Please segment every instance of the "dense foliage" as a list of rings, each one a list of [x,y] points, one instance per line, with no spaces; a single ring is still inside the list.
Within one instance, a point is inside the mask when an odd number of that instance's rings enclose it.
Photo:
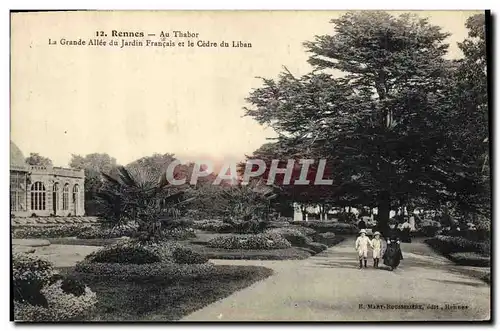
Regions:
[[[452,61],[445,58],[448,46],[445,41],[449,34],[430,23],[428,19],[409,14],[395,16],[387,12],[365,11],[348,13],[331,21],[334,26],[335,34],[316,36],[314,40],[305,43],[314,71],[303,76],[296,77],[286,68],[276,79],[264,78],[262,87],[253,90],[247,99],[250,105],[245,112],[261,124],[271,126],[278,135],[277,141],[253,153],[267,160],[295,158],[328,159],[327,170],[334,184],[319,188],[311,186],[283,185],[283,191],[288,198],[306,205],[349,206],[378,207],[378,221],[384,229],[390,212],[404,205],[410,212],[416,206],[439,210],[446,204],[463,213],[468,212],[484,215],[488,222],[490,215],[488,115],[484,15],[474,15],[466,22],[470,32],[467,39],[459,45],[464,54],[463,60]],[[313,166],[311,176],[317,170]]]
[[[91,290],[78,280],[62,276],[55,271],[51,263],[47,261],[29,254],[19,253],[13,253],[12,266],[14,302],[14,319],[24,321],[56,321],[79,320],[83,319],[90,313],[97,303],[96,295]]]

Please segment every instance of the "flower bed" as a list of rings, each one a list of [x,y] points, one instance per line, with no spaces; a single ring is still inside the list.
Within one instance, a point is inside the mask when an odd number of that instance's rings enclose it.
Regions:
[[[105,227],[97,227],[87,228],[82,231],[78,234],[77,233],[77,238],[82,239],[105,239],[125,237],[130,237],[134,236],[137,232],[136,227],[132,226],[124,226],[122,227],[107,228]]]
[[[87,231],[91,231],[96,227],[87,225],[86,226],[76,225],[56,225],[52,226],[27,226],[13,229],[13,239],[40,238],[52,238],[71,237],[75,237],[83,232]]]
[[[59,275],[53,268],[51,263],[43,259],[34,256],[30,254],[20,253],[14,253],[12,262],[13,276],[14,310],[14,316],[15,320],[24,321],[55,321],[78,320],[85,318],[92,310],[97,302],[96,295],[87,287],[82,283],[76,280]]]
[[[263,234],[247,235],[220,236],[209,240],[208,245],[209,247],[227,249],[280,249],[292,247],[291,246],[290,242],[278,234],[268,233]]]

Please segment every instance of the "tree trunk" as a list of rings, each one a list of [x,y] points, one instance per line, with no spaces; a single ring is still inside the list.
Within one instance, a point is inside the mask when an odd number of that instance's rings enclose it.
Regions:
[[[306,221],[306,208],[302,206],[300,208],[302,216],[302,221]]]
[[[379,197],[378,212],[378,225],[379,229],[383,232],[387,231],[388,227],[388,222],[390,215],[390,196],[388,192],[381,192]]]

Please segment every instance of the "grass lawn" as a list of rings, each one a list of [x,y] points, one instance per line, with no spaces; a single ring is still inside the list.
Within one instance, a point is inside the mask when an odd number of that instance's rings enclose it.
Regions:
[[[211,259],[249,260],[299,260],[308,258],[312,255],[306,250],[301,248],[293,247],[284,249],[262,250],[244,250],[212,248],[207,246],[191,244],[190,247]]]
[[[97,295],[99,301],[97,305],[96,313],[89,320],[94,321],[168,321],[179,320],[184,316],[220,299],[227,297],[234,292],[247,287],[256,282],[272,275],[273,271],[265,267],[249,266],[239,266],[217,265],[218,272],[213,277],[201,279],[180,281],[173,283],[164,281],[143,283],[120,281],[111,281],[104,279],[98,280],[86,279],[84,275],[76,272],[71,268],[65,268],[60,271],[69,274],[85,282]]]

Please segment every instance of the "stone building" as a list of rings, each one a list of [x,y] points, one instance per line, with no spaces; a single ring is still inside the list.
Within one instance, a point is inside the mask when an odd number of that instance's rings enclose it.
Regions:
[[[18,147],[11,140],[10,145],[10,210],[11,216],[20,217],[35,216],[82,216],[85,214],[84,203],[84,170],[47,166],[34,166],[26,164],[24,155]]]

